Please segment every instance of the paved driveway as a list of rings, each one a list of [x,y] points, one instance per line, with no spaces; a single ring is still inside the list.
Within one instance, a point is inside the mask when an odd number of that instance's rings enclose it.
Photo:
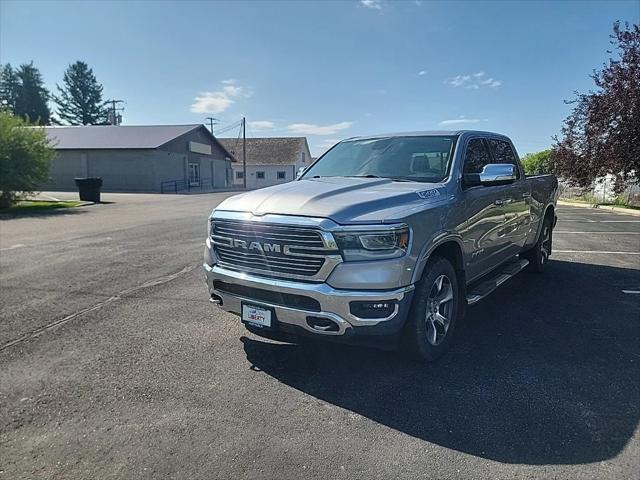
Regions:
[[[640,467],[640,295],[626,292],[640,291],[640,217],[580,208],[560,207],[553,260],[545,275],[521,274],[470,311],[452,351],[435,365],[419,366],[388,352],[328,345],[306,347],[268,342],[248,334],[234,317],[210,307],[199,267],[207,212],[228,194],[189,196],[108,196],[116,202],[45,216],[0,221],[0,479],[39,478],[222,478],[636,478]]]

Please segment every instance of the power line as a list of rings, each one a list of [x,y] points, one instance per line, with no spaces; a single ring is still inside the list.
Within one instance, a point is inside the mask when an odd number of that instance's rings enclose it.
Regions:
[[[239,121],[225,127],[221,128],[217,130],[216,135],[218,136],[221,134],[229,131],[239,127],[242,125],[242,120]]]

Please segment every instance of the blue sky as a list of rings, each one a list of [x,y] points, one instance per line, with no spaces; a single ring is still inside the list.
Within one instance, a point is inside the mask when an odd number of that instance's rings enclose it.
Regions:
[[[521,154],[547,148],[570,108],[562,102],[572,97],[572,91],[592,88],[589,73],[606,61],[612,24],[616,19],[640,22],[639,1],[476,2],[454,1],[447,2],[374,0],[316,1],[153,2],[149,1],[39,2],[0,0],[0,62],[16,64],[33,60],[52,91],[61,80],[65,67],[77,59],[86,61],[104,86],[105,97],[126,100],[124,124],[166,124],[201,123],[208,115],[221,119],[220,129],[246,115],[249,136],[308,136],[313,154],[320,153],[336,140],[354,135],[409,130],[471,128],[497,131],[511,136]]]

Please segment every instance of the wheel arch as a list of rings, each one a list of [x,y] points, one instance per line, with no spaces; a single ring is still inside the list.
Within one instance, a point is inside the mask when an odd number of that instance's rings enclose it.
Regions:
[[[538,225],[536,237],[535,236],[536,242],[533,244],[537,243],[538,239],[542,232],[542,228],[547,217],[550,217],[552,222],[552,230],[555,226],[555,221],[556,217],[555,212],[555,206],[552,204],[550,204],[545,207],[544,214],[540,218],[539,225]]]
[[[465,266],[462,241],[460,237],[448,236],[438,240],[428,247],[426,247],[420,257],[414,273],[413,284],[422,278],[426,264],[429,260],[435,256],[440,256],[449,260],[452,264],[455,270],[460,274],[464,275],[465,270]]]

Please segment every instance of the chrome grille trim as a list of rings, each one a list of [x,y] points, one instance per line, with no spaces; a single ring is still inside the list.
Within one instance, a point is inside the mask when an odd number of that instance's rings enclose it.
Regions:
[[[252,219],[242,218],[229,218],[230,212],[226,212],[225,218],[216,218],[215,214],[211,219],[211,234],[210,239],[217,262],[222,266],[243,272],[254,273],[270,277],[293,278],[314,281],[324,281],[336,265],[342,261],[332,234],[302,222],[302,226],[298,226],[297,218],[291,216],[287,225],[278,222],[270,223],[267,218]]]

